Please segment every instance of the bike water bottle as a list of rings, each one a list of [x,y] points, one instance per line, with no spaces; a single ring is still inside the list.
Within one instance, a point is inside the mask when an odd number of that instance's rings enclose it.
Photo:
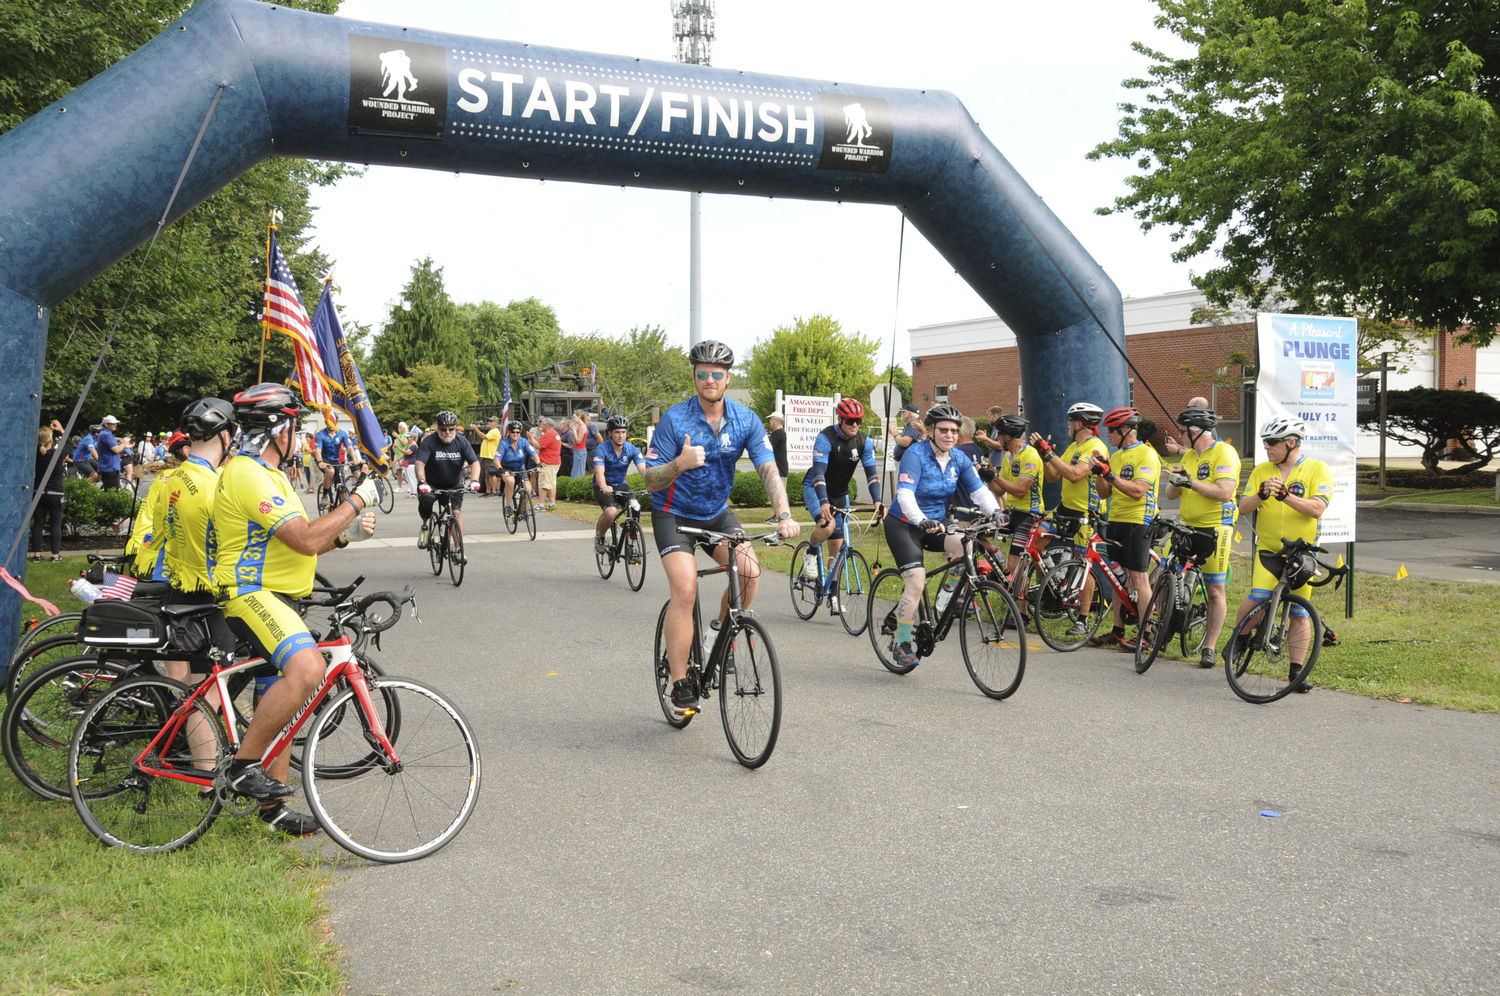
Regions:
[[[952,595],[958,584],[958,573],[950,571],[942,583],[936,601],[936,610],[939,614],[945,609]]]
[[[80,577],[70,582],[68,586],[70,591],[87,606],[101,597],[102,593],[99,588],[84,578]]]

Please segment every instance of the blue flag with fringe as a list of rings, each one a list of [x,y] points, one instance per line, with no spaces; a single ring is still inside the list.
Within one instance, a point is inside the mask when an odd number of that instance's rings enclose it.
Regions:
[[[324,281],[323,291],[311,324],[321,363],[331,394],[333,406],[344,413],[355,426],[361,452],[377,474],[385,475],[389,469],[386,447],[386,436],[375,417],[332,299],[332,282]]]

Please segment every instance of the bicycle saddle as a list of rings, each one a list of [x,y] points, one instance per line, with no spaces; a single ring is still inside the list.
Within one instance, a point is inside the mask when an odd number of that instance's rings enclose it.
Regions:
[[[181,620],[218,611],[222,608],[215,603],[198,605],[186,604],[161,606],[160,611],[165,615],[176,620]]]
[[[171,594],[171,586],[168,582],[152,581],[143,581],[138,583],[131,593],[132,600],[163,598]]]

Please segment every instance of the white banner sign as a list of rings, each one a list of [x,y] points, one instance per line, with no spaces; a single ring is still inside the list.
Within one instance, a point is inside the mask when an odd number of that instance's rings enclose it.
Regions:
[[[822,430],[834,422],[834,399],[826,397],[800,396],[784,396],[784,414],[789,471],[805,471],[811,467],[815,439]]]
[[[1336,491],[1321,521],[1320,544],[1351,542],[1355,540],[1358,351],[1355,318],[1259,314],[1257,320],[1259,364],[1256,416],[1261,425],[1281,414],[1305,421],[1309,431],[1301,446],[1303,455],[1326,462],[1332,469]],[[1254,435],[1254,453],[1257,463],[1267,459],[1257,426],[1248,428]]]

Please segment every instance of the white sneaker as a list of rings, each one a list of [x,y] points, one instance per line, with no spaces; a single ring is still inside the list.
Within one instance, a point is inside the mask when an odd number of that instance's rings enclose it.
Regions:
[[[804,554],[803,574],[804,578],[811,580],[817,580],[819,576],[819,565],[817,555],[812,553]]]
[[[845,611],[837,595],[831,595],[829,601],[829,607],[832,614],[838,615],[842,615]]]

